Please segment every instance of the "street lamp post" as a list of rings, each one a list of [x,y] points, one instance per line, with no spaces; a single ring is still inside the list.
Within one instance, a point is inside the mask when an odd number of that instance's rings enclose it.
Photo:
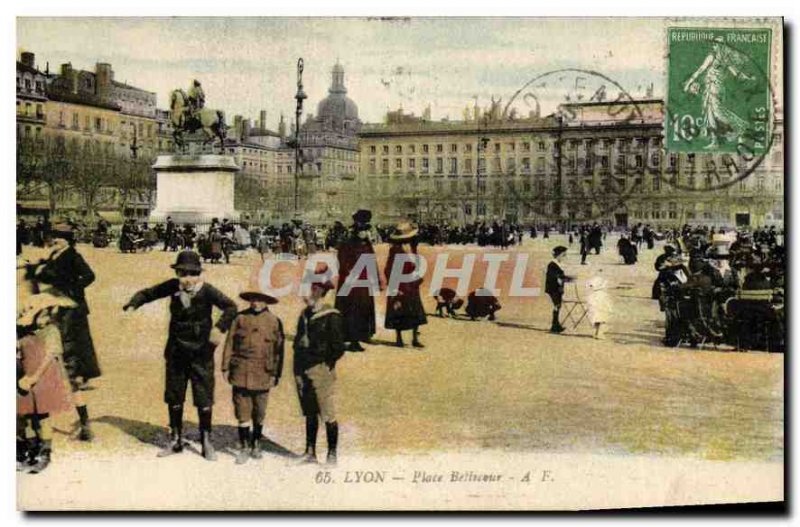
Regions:
[[[138,142],[136,123],[131,123],[132,131],[133,131],[132,136],[132,141],[130,145],[131,155],[131,159],[137,159],[139,147]]]
[[[488,127],[488,117],[484,115],[483,123],[484,135],[480,138],[477,146],[478,156],[476,170],[476,202],[475,219],[477,220],[480,212],[482,200],[481,197],[482,193],[481,186],[481,176],[485,176],[487,172],[486,161],[486,151],[490,138],[485,135]],[[481,170],[481,161],[483,158],[483,170]]]
[[[295,164],[294,207],[294,215],[296,219],[299,214],[299,183],[300,147],[299,141],[300,123],[300,117],[302,113],[303,101],[307,96],[303,90],[302,77],[304,66],[303,58],[299,58],[297,64],[297,92],[295,96],[296,102],[296,115],[294,144],[295,148]]]

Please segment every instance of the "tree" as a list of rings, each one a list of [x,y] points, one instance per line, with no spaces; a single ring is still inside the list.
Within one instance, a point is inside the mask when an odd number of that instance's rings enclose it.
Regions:
[[[74,141],[69,142],[68,153],[73,160],[70,175],[71,185],[79,197],[82,207],[87,215],[92,217],[96,207],[100,191],[107,176],[104,157],[98,143],[86,140],[82,145]]]
[[[125,156],[116,156],[113,164],[115,168],[114,172],[113,185],[117,195],[117,205],[120,215],[124,216],[126,210],[134,199],[150,202],[156,187],[155,177],[150,167],[151,163],[148,159],[137,158],[133,159]]]
[[[68,154],[64,138],[60,136],[45,136],[35,138],[27,137],[17,138],[17,196],[21,199],[47,199],[50,216],[54,215],[59,201],[66,193],[70,187],[69,175],[71,171],[73,160]]]

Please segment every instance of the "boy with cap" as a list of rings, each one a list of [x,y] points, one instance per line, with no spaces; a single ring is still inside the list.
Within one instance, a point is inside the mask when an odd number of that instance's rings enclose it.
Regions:
[[[567,252],[567,248],[563,246],[557,246],[552,250],[553,258],[547,267],[545,286],[545,291],[550,297],[553,304],[552,319],[550,333],[559,333],[563,332],[565,328],[560,324],[559,317],[564,291],[564,283],[573,280],[566,276],[561,266],[561,262],[565,253]]]
[[[283,369],[284,351],[284,332],[282,323],[279,318],[269,311],[268,305],[277,303],[276,299],[257,290],[240,293],[240,298],[249,302],[251,307],[239,313],[228,332],[223,353],[221,370],[233,388],[232,394],[235,416],[238,422],[239,450],[236,456],[236,464],[243,464],[248,460],[248,454],[255,459],[261,458],[261,450],[259,441],[262,436],[263,425],[270,388],[277,386]],[[251,435],[250,424],[251,419],[253,424]]]
[[[187,249],[178,254],[176,263],[172,265],[177,277],[137,292],[122,309],[136,309],[145,304],[163,298],[170,298],[170,321],[168,338],[165,351],[166,371],[165,401],[169,408],[170,444],[158,454],[161,457],[182,452],[184,444],[182,436],[183,422],[183,409],[187,384],[191,381],[194,406],[197,406],[203,457],[210,461],[216,460],[216,455],[210,440],[214,384],[213,352],[237,314],[236,304],[211,284],[204,283],[200,277],[202,271],[199,254]],[[212,307],[216,307],[223,312],[212,331]]]
[[[303,458],[305,463],[316,463],[316,441],[318,429],[318,415],[325,422],[328,447],[327,460],[328,464],[335,464],[337,459],[338,429],[335,412],[334,396],[336,363],[345,352],[344,325],[341,313],[334,308],[324,304],[324,296],[334,287],[327,276],[322,283],[312,281],[309,293],[303,298],[306,305],[299,318],[294,343],[294,373],[302,411],[306,419],[306,447]],[[321,264],[314,275],[328,274],[327,265]],[[305,281],[312,277],[307,275]]]

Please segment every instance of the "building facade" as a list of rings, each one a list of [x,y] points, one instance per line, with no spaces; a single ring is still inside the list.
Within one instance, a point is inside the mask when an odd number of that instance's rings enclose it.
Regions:
[[[50,213],[54,206],[61,212],[91,211],[113,219],[126,215],[147,216],[154,200],[151,180],[144,167],[154,160],[159,150],[159,125],[155,94],[114,80],[114,73],[110,64],[98,63],[93,71],[78,70],[64,63],[57,74],[36,69],[34,53],[23,52],[17,64],[17,140],[24,145],[25,159],[18,160],[18,165],[39,166],[39,171],[53,170],[45,164],[59,163],[52,156],[58,156],[64,169],[64,181],[43,185],[28,184],[37,179],[33,175],[18,185],[18,207],[30,213]],[[59,194],[51,199],[52,192]]]
[[[316,115],[309,114],[299,133],[298,205],[304,216],[313,222],[327,222],[347,219],[358,206],[357,177],[360,167],[360,160],[357,135],[361,128],[357,105],[348,97],[344,79],[345,72],[343,66],[337,62],[331,70],[331,84],[328,91],[328,96],[318,103]],[[282,158],[281,167],[278,177],[284,182],[294,171],[293,152],[287,152]],[[281,188],[295,187],[284,183]],[[292,208],[294,205],[294,197],[292,193]],[[287,216],[289,211],[281,212]]]
[[[433,121],[393,112],[383,124],[363,125],[360,134],[361,165],[359,186],[362,201],[369,202],[379,221],[391,222],[403,219],[457,223],[501,219],[525,223],[601,221],[613,225],[624,226],[642,222],[662,227],[688,223],[758,226],[783,219],[783,176],[782,117],[776,117],[772,152],[750,175],[740,180],[723,169],[730,163],[723,156],[705,153],[665,155],[662,141],[663,125],[663,101],[644,100],[625,103],[612,102],[573,104],[563,107],[562,113],[545,117],[509,118],[490,112],[461,121]]]
[[[46,114],[47,95],[46,97],[47,74],[37,69],[35,65],[35,57],[33,53],[23,52],[21,56],[21,60],[16,62],[16,113],[17,137],[33,137],[40,136],[47,123]]]

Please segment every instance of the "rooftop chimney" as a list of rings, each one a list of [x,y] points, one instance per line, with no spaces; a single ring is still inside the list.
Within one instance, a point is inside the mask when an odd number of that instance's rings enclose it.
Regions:
[[[250,119],[243,119],[242,122],[242,131],[241,135],[243,141],[249,138],[250,134],[251,123]]]
[[[35,68],[35,54],[31,52],[21,52],[21,62],[25,65],[31,68]]]
[[[266,110],[261,110],[260,112],[260,116],[259,129],[262,133],[267,129],[267,114]]]

